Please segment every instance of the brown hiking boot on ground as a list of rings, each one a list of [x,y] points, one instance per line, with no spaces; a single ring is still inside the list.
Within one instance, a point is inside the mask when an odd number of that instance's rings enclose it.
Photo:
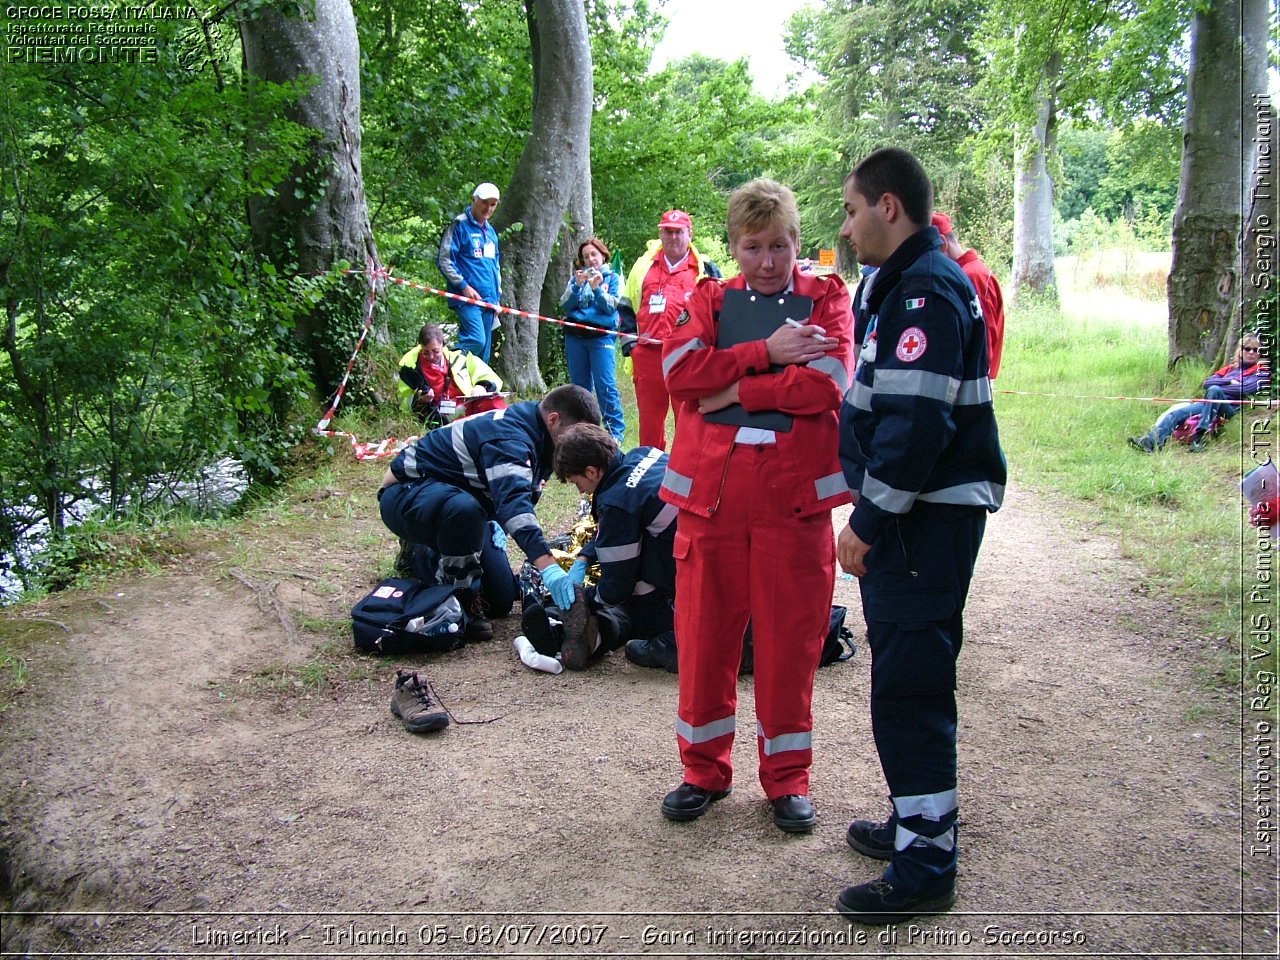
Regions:
[[[448,714],[435,696],[429,682],[415,672],[397,670],[394,690],[390,704],[391,713],[402,720],[405,729],[412,733],[423,733],[437,731],[447,727],[450,721]]]

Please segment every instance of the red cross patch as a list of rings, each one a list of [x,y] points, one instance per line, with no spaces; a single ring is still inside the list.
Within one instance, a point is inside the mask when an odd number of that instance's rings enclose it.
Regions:
[[[898,342],[895,352],[898,359],[903,362],[912,362],[923,356],[927,347],[927,337],[921,329],[913,326],[904,331]]]

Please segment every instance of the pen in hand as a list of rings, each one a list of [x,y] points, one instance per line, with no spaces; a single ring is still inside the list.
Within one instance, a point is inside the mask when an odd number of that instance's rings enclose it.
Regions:
[[[821,337],[826,337],[826,331],[822,328],[816,325],[806,325],[801,323],[790,317],[785,317],[785,322],[789,325],[795,328],[816,331],[816,336]]]

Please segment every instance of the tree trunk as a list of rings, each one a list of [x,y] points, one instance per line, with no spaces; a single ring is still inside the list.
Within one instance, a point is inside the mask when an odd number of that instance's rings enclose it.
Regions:
[[[255,244],[277,266],[311,276],[329,271],[337,261],[345,260],[358,270],[378,260],[369,220],[361,170],[359,46],[350,0],[312,0],[299,15],[286,15],[269,8],[260,8],[239,23],[247,74],[253,79],[285,84],[314,76],[308,92],[287,109],[290,119],[317,132],[309,160],[275,188],[275,196],[257,198],[250,206],[250,215]],[[340,379],[362,317],[366,281],[356,276],[336,295],[297,318],[296,329],[314,364],[317,385],[324,394],[332,390]]]
[[[531,313],[538,310],[548,263],[568,203],[588,158],[593,94],[592,63],[584,6],[581,0],[526,0],[534,73],[534,100],[531,132],[493,223],[502,234],[504,302]],[[498,362],[501,373],[514,390],[525,394],[546,389],[537,363],[539,322],[503,314],[502,320],[504,339]]]
[[[1015,164],[1012,299],[1016,301],[1028,296],[1056,301],[1057,293],[1054,260],[1053,227],[1053,182],[1048,171],[1048,161],[1056,146],[1056,103],[1053,93],[1047,93],[1041,100],[1031,140],[1016,151]],[[1060,55],[1055,53],[1046,67],[1046,85],[1051,88],[1056,80]]]
[[[559,300],[566,282],[573,271],[578,245],[594,236],[592,201],[592,180],[589,155],[584,159],[561,222],[554,248],[547,267],[541,298],[541,311],[544,315],[558,316]]]
[[[1210,364],[1223,353],[1239,292],[1238,253],[1245,186],[1241,126],[1223,107],[1240,103],[1242,79],[1241,0],[1219,0],[1196,13],[1192,26],[1189,81],[1178,200],[1173,222],[1172,267],[1168,282],[1170,367],[1188,357]]]
[[[1275,164],[1280,143],[1275,122],[1275,105],[1268,93],[1267,70],[1268,0],[1243,0],[1243,78],[1241,114],[1246,135],[1246,179],[1242,209],[1244,213],[1242,309],[1237,315],[1241,322],[1231,324],[1220,355],[1233,359],[1243,329],[1273,335],[1276,324],[1276,252],[1275,243],[1278,214]],[[1269,356],[1271,343],[1263,341]]]

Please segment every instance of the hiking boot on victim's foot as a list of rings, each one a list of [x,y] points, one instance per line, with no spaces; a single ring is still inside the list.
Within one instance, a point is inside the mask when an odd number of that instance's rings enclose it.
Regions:
[[[882,877],[873,881],[846,888],[838,897],[837,908],[843,916],[856,922],[873,925],[896,924],[915,916],[936,914],[947,910],[955,903],[955,890],[954,883],[947,889],[934,895],[920,896],[910,894],[897,888],[886,879]]]
[[[450,721],[448,714],[435,696],[429,682],[415,672],[397,670],[394,690],[390,704],[391,713],[401,720],[406,730],[412,733],[434,732],[447,727]]]
[[[588,611],[583,585],[574,584],[575,598],[570,610],[562,611],[563,619],[564,641],[561,648],[561,660],[565,668],[573,670],[584,670],[594,650],[593,642],[597,638],[594,631],[589,638],[587,631]]]

